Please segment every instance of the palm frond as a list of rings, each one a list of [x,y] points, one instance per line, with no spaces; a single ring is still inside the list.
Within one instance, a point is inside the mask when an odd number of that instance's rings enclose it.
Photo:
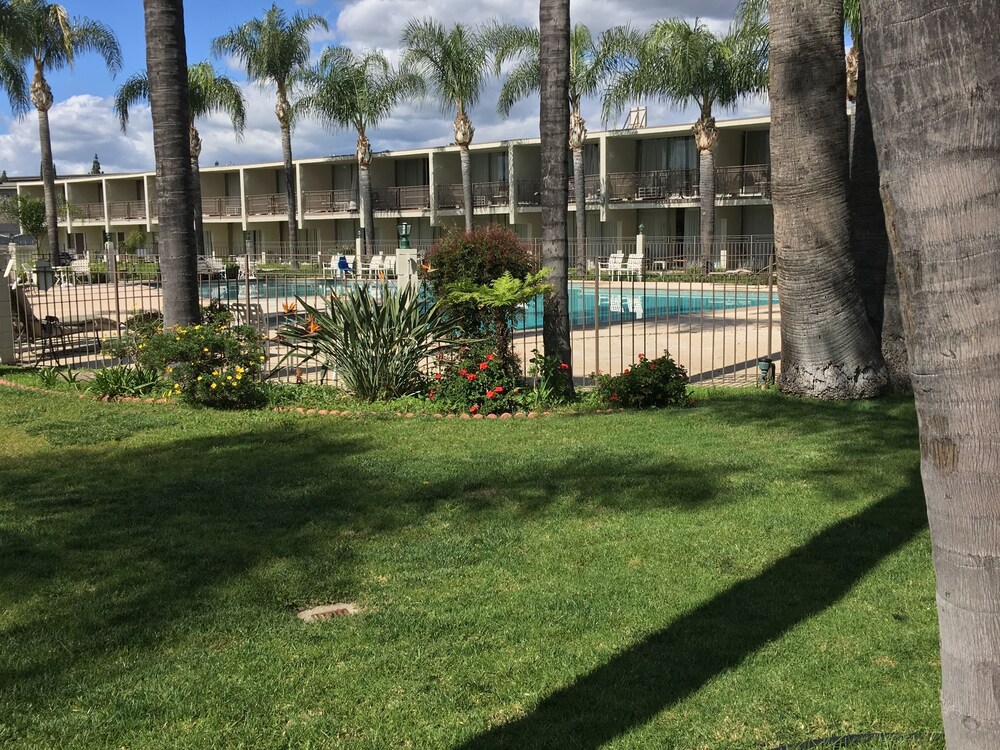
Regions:
[[[114,110],[119,119],[120,126],[123,133],[126,132],[129,119],[129,109],[140,101],[148,101],[149,97],[148,79],[145,72],[135,74],[125,81],[116,93],[114,103]]]
[[[539,91],[540,87],[540,79],[539,60],[537,55],[521,60],[512,68],[505,79],[498,97],[497,112],[500,116],[506,118],[514,104]]]
[[[404,49],[403,64],[422,77],[445,113],[453,108],[459,112],[465,112],[477,103],[483,90],[489,65],[487,43],[483,33],[457,23],[447,33],[440,23],[430,19],[420,20],[412,19],[403,30],[401,42]]]

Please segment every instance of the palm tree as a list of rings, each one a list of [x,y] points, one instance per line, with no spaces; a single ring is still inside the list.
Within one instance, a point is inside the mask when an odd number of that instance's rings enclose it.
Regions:
[[[860,0],[843,0],[844,21],[854,43],[847,55],[847,96],[855,104],[850,157],[849,213],[854,273],[870,325],[878,343],[894,390],[907,392],[911,391],[908,356],[899,301],[899,292],[879,186],[878,158],[875,150],[868,105]],[[768,0],[741,0],[737,11],[746,23],[767,24]]]
[[[771,148],[776,157],[772,164],[775,239],[778,267],[778,286],[782,307],[782,361],[780,387],[788,393],[825,398],[858,398],[879,395],[887,384],[887,375],[852,273],[848,214],[846,80],[843,58],[843,27],[842,0],[810,0],[817,10],[804,24],[800,14],[803,0],[770,0],[770,95],[772,115]]]
[[[310,91],[300,99],[295,107],[300,111],[317,115],[329,126],[337,128],[354,128],[358,134],[356,152],[358,164],[360,201],[365,231],[365,254],[373,255],[373,209],[371,195],[370,165],[373,152],[366,132],[384,122],[401,98],[424,93],[423,78],[406,70],[395,70],[380,51],[372,51],[360,56],[344,46],[325,50],[317,66],[309,71],[304,78]]]
[[[1000,357],[1000,302],[995,291],[1000,283],[1000,212],[996,211],[1000,187],[1000,113],[994,93],[1000,85],[1000,38],[996,33],[996,5],[990,1],[945,5],[933,0],[864,0],[865,47],[872,119],[890,231],[896,235],[895,252],[906,319],[916,405],[920,423],[921,475],[928,513],[936,578],[942,677],[941,701],[946,746],[951,750],[981,750],[1000,746],[995,676],[1000,637],[996,622],[1000,593],[1000,513],[1000,454],[997,450],[1000,395],[995,365]]]
[[[698,20],[692,25],[683,19],[660,20],[642,35],[629,28],[609,35],[608,45],[619,55],[618,69],[604,97],[604,115],[606,122],[619,113],[627,103],[642,97],[656,97],[676,107],[699,106],[700,115],[694,126],[695,143],[700,155],[699,186],[701,213],[701,240],[703,264],[706,272],[711,270],[715,229],[715,168],[714,151],[718,137],[713,113],[716,107],[733,108],[745,97],[763,94],[767,87],[766,36],[760,25],[735,23],[725,36],[717,36]]]
[[[30,99],[38,114],[41,161],[41,175],[43,183],[49,251],[53,264],[59,264],[57,200],[48,113],[53,103],[52,91],[45,77],[48,72],[72,66],[78,53],[95,52],[101,56],[110,72],[115,75],[121,66],[121,50],[113,32],[103,23],[80,17],[71,19],[63,6],[38,0],[10,0],[12,32],[8,35],[10,58],[33,66],[33,77],[30,86]]]
[[[553,269],[548,279],[555,290],[546,297],[543,313],[543,340],[545,355],[571,365],[571,345],[568,307],[567,210],[568,195],[566,151],[569,139],[568,108],[570,76],[570,0],[540,0],[539,27],[539,68],[541,159],[542,261],[544,266]],[[572,378],[567,378],[567,397],[573,394]]]
[[[189,139],[190,109],[188,99],[189,87],[182,0],[144,0],[146,41],[146,67],[151,83],[148,91],[152,117],[154,149],[156,158],[160,264],[163,283],[164,326],[184,325],[198,322],[200,314],[198,290],[196,257],[192,250],[194,244],[191,196],[192,180]]]
[[[460,151],[465,221],[465,231],[473,231],[473,204],[469,147],[475,131],[467,112],[478,102],[485,83],[488,66],[487,56],[488,46],[485,35],[457,22],[448,32],[436,21],[428,19],[421,21],[413,19],[404,28],[401,42],[404,49],[403,64],[421,75],[438,100],[445,112],[454,107],[454,140]]]
[[[294,87],[306,69],[310,52],[309,33],[316,29],[328,30],[328,23],[320,16],[295,13],[291,18],[273,3],[262,19],[253,19],[214,39],[212,43],[212,52],[219,56],[232,55],[244,66],[251,81],[261,84],[274,84],[278,90],[275,112],[280,127],[288,208],[288,236],[293,255],[297,246],[295,175],[292,161],[291,132],[294,111],[290,99]]]
[[[604,35],[597,44],[586,25],[576,24],[571,31],[569,43],[569,146],[573,155],[573,172],[576,212],[575,217],[578,254],[582,259],[586,253],[586,222],[584,146],[587,133],[586,124],[581,111],[583,98],[596,95],[600,92],[608,70],[609,54],[603,43]],[[499,76],[503,64],[514,57],[521,57],[507,75],[499,95],[497,113],[506,118],[514,104],[539,90],[540,84],[539,61],[539,31],[533,28],[498,25],[489,29],[490,46],[494,47],[495,72]]]
[[[195,247],[197,256],[204,256],[204,241],[199,162],[202,144],[195,120],[218,111],[229,116],[238,138],[242,137],[246,122],[246,102],[241,90],[229,77],[217,74],[210,62],[200,62],[188,68],[188,96],[191,116],[189,124],[190,156],[193,185],[191,200],[194,217]],[[148,100],[149,92],[149,82],[145,71],[134,75],[121,86],[116,94],[114,108],[119,118],[122,131],[126,131],[129,118],[129,108],[138,102]]]

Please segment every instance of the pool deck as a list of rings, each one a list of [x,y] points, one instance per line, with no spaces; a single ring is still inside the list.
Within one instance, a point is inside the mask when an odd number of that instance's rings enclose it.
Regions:
[[[780,345],[780,307],[775,303],[769,307],[766,303],[733,308],[661,315],[643,312],[627,322],[573,327],[572,336],[574,357],[572,374],[580,382],[595,372],[617,373],[637,360],[639,352],[653,358],[666,350],[686,369],[694,382],[717,383],[742,383],[756,380],[756,358],[768,355],[778,360]],[[52,314],[65,321],[84,320],[103,317],[123,322],[140,311],[162,311],[162,293],[159,286],[139,281],[132,282],[84,284],[56,287],[46,292],[30,290],[28,296],[37,318]],[[723,276],[714,283],[647,281],[636,282],[600,281],[598,293],[602,301],[622,295],[627,311],[633,299],[663,292],[697,299],[706,294],[733,295],[752,301],[757,294],[766,299],[768,287],[742,283]],[[286,307],[295,301],[294,297],[256,297],[254,287],[240,281],[240,298],[231,302],[258,304],[272,341],[278,324],[287,317]],[[543,349],[541,328],[516,334],[515,349],[526,364],[534,348]],[[572,281],[574,288],[594,289],[594,281]],[[309,304],[322,304],[320,295],[307,298]],[[306,279],[289,279],[290,292],[295,289],[295,282]],[[207,295],[202,301],[207,305],[213,298]]]

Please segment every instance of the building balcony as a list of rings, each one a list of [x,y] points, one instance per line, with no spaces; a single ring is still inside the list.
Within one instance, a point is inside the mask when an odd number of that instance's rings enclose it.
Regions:
[[[92,221],[99,222],[103,222],[105,218],[105,212],[103,203],[86,203],[82,204],[72,204],[71,211],[72,218],[74,222],[87,222]]]
[[[716,192],[718,196],[739,197],[754,197],[771,198],[771,171],[769,163],[763,165],[746,165],[731,167],[721,167],[716,169]]]
[[[340,190],[308,191],[303,192],[303,213],[318,214],[340,213],[357,211],[359,207],[358,191],[347,189]]]
[[[204,217],[219,218],[235,218],[240,217],[242,213],[241,198],[237,196],[227,196],[223,197],[202,197],[202,213]]]
[[[108,206],[108,212],[110,220],[117,221],[145,220],[147,217],[145,200],[130,200],[128,201],[109,201]]]
[[[421,186],[385,187],[372,188],[372,202],[373,210],[390,212],[397,211],[430,209],[430,185]]]
[[[698,198],[698,169],[676,169],[651,171],[612,173],[608,175],[608,201],[612,203],[631,202],[689,201]]]
[[[509,181],[474,182],[472,188],[474,208],[485,208],[495,206],[509,206]],[[456,209],[460,210],[464,208],[463,185],[459,184],[436,185],[437,203],[438,209]]]
[[[288,202],[286,193],[269,194],[253,195],[247,196],[247,211],[248,215],[259,216],[287,216],[288,210]]]

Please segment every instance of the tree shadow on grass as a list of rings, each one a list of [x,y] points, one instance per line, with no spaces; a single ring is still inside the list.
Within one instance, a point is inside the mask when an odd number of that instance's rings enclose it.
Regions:
[[[919,478],[914,470],[906,487],[851,517],[830,526],[756,576],[739,583],[546,698],[525,717],[476,736],[458,747],[462,750],[491,750],[497,748],[545,748],[549,750],[593,750],[650,721],[655,715],[693,694],[715,677],[735,667],[759,649],[837,602],[881,561],[911,541],[927,525]]]

